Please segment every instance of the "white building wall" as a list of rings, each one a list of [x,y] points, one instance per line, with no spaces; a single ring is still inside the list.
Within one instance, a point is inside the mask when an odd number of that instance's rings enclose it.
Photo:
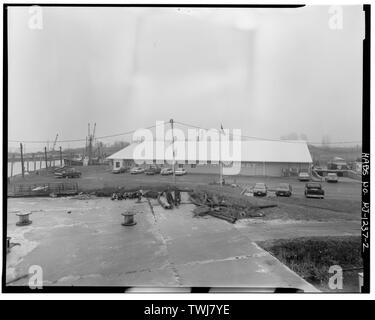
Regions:
[[[302,171],[310,171],[310,163],[280,163],[258,162],[243,162],[241,168],[240,175],[249,176],[282,176],[295,175]],[[182,165],[186,169],[188,173],[203,174],[219,174],[219,165],[210,163],[206,164],[186,164],[176,163],[176,168]],[[133,160],[113,160],[113,167],[116,168],[117,161],[123,167],[131,167],[135,165]],[[158,165],[161,167],[171,167],[173,165],[165,164],[163,165]],[[143,167],[147,167],[150,165],[143,165]]]
[[[275,176],[292,175],[297,173],[301,171],[309,171],[310,163],[275,163],[257,162],[255,163],[243,163],[241,168],[240,175],[251,176]],[[214,164],[198,165],[191,165],[189,164],[184,166],[188,173],[202,173],[219,174],[219,166]]]

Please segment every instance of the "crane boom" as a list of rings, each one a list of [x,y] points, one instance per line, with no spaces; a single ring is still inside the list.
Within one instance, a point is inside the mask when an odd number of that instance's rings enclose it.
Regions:
[[[93,141],[95,138],[96,124],[97,123],[94,123],[94,127],[92,137]]]
[[[52,151],[54,151],[58,137],[58,135],[57,133],[52,147]]]

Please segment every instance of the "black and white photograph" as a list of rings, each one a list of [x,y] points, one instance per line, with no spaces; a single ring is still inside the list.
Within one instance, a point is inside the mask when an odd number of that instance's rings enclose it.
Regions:
[[[194,293],[253,293],[336,294],[369,292],[369,225],[370,155],[369,48],[370,5],[202,5],[125,4],[121,5],[27,4],[8,4],[3,6],[3,249],[2,291],[12,293]]]

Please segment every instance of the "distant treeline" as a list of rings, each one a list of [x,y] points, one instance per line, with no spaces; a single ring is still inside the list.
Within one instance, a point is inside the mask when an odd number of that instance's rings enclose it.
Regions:
[[[349,147],[322,147],[318,146],[308,145],[308,147],[314,162],[318,161],[322,163],[326,163],[331,160],[335,157],[339,157],[342,158],[348,162],[353,162],[361,159],[361,154],[362,150],[361,146]]]
[[[94,151],[99,148],[103,154],[105,154],[108,156],[124,148],[130,144],[126,141],[116,141],[113,143],[109,143],[105,144],[101,142],[97,142],[94,147]],[[85,146],[81,147],[73,148],[62,148],[63,155],[70,154],[85,154]],[[28,157],[35,154],[35,157],[44,157],[44,150],[36,152],[27,152],[23,155]],[[20,158],[20,152],[8,152],[8,159],[16,158]],[[59,155],[59,150],[58,148],[52,153],[55,155]],[[47,151],[49,155],[53,152],[52,151]]]

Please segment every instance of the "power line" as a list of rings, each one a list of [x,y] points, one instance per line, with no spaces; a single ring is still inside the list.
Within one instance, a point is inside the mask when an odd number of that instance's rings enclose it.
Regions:
[[[96,137],[96,140],[106,139],[109,138],[121,136],[131,134],[135,132],[140,129],[136,129],[134,130],[133,130],[121,133],[109,135],[104,136]],[[8,140],[8,142],[17,143],[46,143],[49,141],[47,140],[43,141],[29,140],[30,141],[24,140]],[[82,139],[78,139],[64,140],[59,140],[59,143],[63,143],[80,142],[85,142],[86,140],[86,138]],[[145,129],[151,129],[161,125],[163,125],[167,122],[164,122],[158,125],[155,125],[144,128]]]
[[[266,141],[273,141],[289,143],[304,143],[304,141],[291,141],[279,139],[264,138],[260,137],[244,135],[232,135],[232,136],[241,138],[242,139],[246,139]],[[98,140],[117,137],[131,134],[138,130],[138,129],[121,133],[102,136],[95,138]],[[41,141],[31,140],[8,140],[8,142],[15,143],[28,143],[43,144],[48,143],[48,140]],[[351,144],[361,144],[363,141],[342,141],[338,142],[326,142],[325,145]],[[210,130],[206,128],[177,121],[173,122],[184,126],[198,129],[203,130]],[[59,143],[86,142],[86,138],[82,139],[59,140]],[[151,129],[156,127],[160,125],[165,125],[169,121],[164,121],[163,123],[156,125],[150,126],[143,129]],[[322,145],[322,142],[315,142],[307,141],[307,143],[312,145],[315,144]]]
[[[279,139],[280,140],[273,139],[263,138],[251,136],[241,135],[233,135],[232,133],[232,137],[246,138],[249,139],[259,140],[274,141],[283,141]],[[205,128],[197,126],[184,123],[176,121],[175,122],[177,123],[187,127],[191,127],[203,130],[210,130],[207,128]],[[302,143],[300,142],[296,142],[294,140],[293,143]],[[291,142],[293,142],[292,141],[288,141]],[[286,142],[288,142],[287,140]]]
[[[257,140],[270,141],[274,141],[290,143],[304,143],[304,141],[293,141],[278,139],[264,138],[252,136],[242,135],[232,135],[232,136],[249,139]],[[341,141],[339,142],[328,142],[324,144],[349,144],[362,143],[362,141]],[[177,121],[174,122],[184,126],[204,130],[209,130],[208,128],[204,128],[199,126],[193,125],[188,124]],[[305,141],[309,144],[323,144],[320,142],[315,142]]]

